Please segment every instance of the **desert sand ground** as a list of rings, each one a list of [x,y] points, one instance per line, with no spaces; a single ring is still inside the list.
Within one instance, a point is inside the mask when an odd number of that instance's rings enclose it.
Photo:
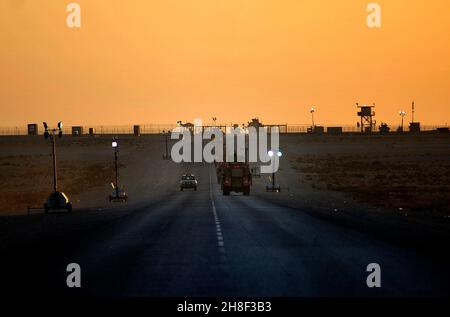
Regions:
[[[270,181],[270,174],[254,179],[252,194],[275,200],[297,208],[306,208],[333,214],[357,210],[358,216],[362,214],[403,217],[424,223],[447,227],[450,214],[450,135],[429,133],[417,135],[369,135],[316,136],[294,134],[282,135],[280,142],[283,153],[280,170],[275,177],[282,188],[281,193],[265,193],[265,184]],[[78,211],[89,210],[100,211],[105,208],[123,209],[127,206],[137,206],[161,199],[178,188],[180,174],[193,170],[192,163],[176,164],[170,160],[161,160],[165,149],[164,138],[160,135],[149,135],[139,137],[119,136],[119,180],[131,198],[127,204],[109,204],[108,197],[114,177],[113,169],[114,163],[110,136],[76,137],[66,136],[57,140],[58,170],[59,188],[67,194]],[[0,137],[0,215],[25,215],[28,207],[41,207],[52,188],[51,146],[49,141],[40,136],[36,137]]]
[[[280,193],[266,193],[265,186],[271,177],[264,176],[254,181],[253,194],[273,202],[309,212],[314,215],[365,232],[370,232],[377,236],[381,235],[396,242],[427,246],[434,243],[447,243],[450,226],[450,135],[429,133],[417,135],[400,134],[382,135],[347,135],[339,136],[283,135],[280,142],[284,155],[275,179],[282,189]]]
[[[77,209],[100,209],[106,206],[117,206],[108,202],[108,197],[112,189],[111,184],[114,180],[114,152],[111,146],[111,137],[70,137],[57,138],[58,189],[66,193]],[[2,137],[0,141],[0,165],[1,183],[0,214],[18,214],[25,213],[28,207],[41,207],[53,187],[52,161],[50,141],[46,141],[43,137]],[[124,187],[130,198],[128,205],[134,205],[152,198],[163,195],[166,190],[177,186],[179,174],[190,168],[184,164],[180,165],[161,159],[164,148],[162,136],[139,137],[123,136],[119,138],[119,184]]]

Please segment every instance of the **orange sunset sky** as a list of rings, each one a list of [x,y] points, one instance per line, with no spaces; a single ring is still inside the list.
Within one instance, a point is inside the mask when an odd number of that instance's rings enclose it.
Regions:
[[[66,24],[66,5],[72,1],[54,0],[0,0],[0,126],[14,126],[34,122],[63,120],[66,125],[157,123],[174,123],[178,120],[191,121],[197,117],[209,122],[212,116],[218,117],[218,121],[242,123],[256,116],[270,123],[310,123],[309,107],[315,105],[317,124],[357,124],[355,102],[376,104],[376,120],[399,125],[398,109],[406,109],[409,122],[411,100],[416,102],[416,119],[424,124],[444,124],[450,122],[450,0],[379,0],[382,10],[382,28],[368,29],[366,6],[373,1],[351,0],[137,0],[77,0],[81,7],[81,29],[69,29]]]

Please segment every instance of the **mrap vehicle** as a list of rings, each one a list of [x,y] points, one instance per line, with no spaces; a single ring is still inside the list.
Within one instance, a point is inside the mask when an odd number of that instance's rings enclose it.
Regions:
[[[223,195],[228,195],[232,192],[241,192],[245,195],[249,195],[250,191],[250,187],[252,184],[252,178],[250,169],[248,163],[236,162],[231,162],[227,163],[221,163],[221,184]]]

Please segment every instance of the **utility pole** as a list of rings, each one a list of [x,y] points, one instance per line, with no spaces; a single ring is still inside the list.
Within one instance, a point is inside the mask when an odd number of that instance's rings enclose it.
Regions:
[[[165,154],[163,155],[163,159],[169,159],[170,155],[169,156],[168,145],[168,139],[169,131],[167,131],[163,130],[163,134],[165,138]]]
[[[115,176],[116,192],[117,197],[118,195],[119,188],[118,181],[118,160],[117,147],[115,150]]]
[[[169,132],[167,131],[165,134],[165,149],[166,153],[165,156],[167,160],[169,158],[168,145],[168,136]]]
[[[115,186],[113,186],[114,190],[113,194],[109,196],[109,201],[112,202],[112,201],[117,202],[126,202],[128,198],[128,197],[124,190],[119,188],[118,179],[118,149],[119,145],[116,137],[113,137],[112,146],[114,150],[115,171]]]
[[[52,147],[52,154],[53,176],[53,192],[49,196],[47,200],[44,204],[44,209],[45,213],[52,209],[65,209],[69,212],[73,211],[72,210],[72,204],[64,193],[58,191],[57,173],[56,154],[56,141],[55,134],[57,134],[60,139],[62,136],[62,122],[58,122],[57,127],[52,129],[48,127],[47,123],[43,122],[45,130],[44,135],[45,139],[51,138],[50,139]]]
[[[112,146],[114,149],[115,167],[115,185],[116,197],[119,197],[119,193],[118,176],[118,141],[117,143],[115,136],[113,139]]]
[[[53,186],[55,194],[57,191],[57,174],[56,157],[56,153],[55,136],[53,132],[51,135],[52,150],[53,164],[53,180],[54,186]]]
[[[272,188],[275,188],[275,172],[274,168],[275,170],[275,166],[273,169],[272,176]]]
[[[312,118],[312,125],[311,127],[313,132],[315,126],[314,121],[314,114],[315,110],[313,106],[310,110],[310,111]]]
[[[273,165],[272,180],[272,185],[270,189],[267,185],[266,187],[266,191],[274,191],[278,192],[280,191],[280,187],[278,186],[276,186],[275,179],[275,164]],[[268,156],[271,158],[275,156],[276,156],[281,159],[282,153],[281,151],[277,151],[276,154],[273,150],[269,150],[268,152]]]
[[[399,114],[401,117],[401,130],[399,131],[403,132],[404,124],[404,117],[406,114],[407,113],[403,110],[401,110],[400,109]]]
[[[51,129],[49,129],[47,123],[45,122],[43,123],[45,130],[44,135],[45,139],[51,138],[50,139],[52,147],[52,152],[53,174],[53,189],[54,193],[56,193],[58,189],[57,178],[57,174],[56,153],[56,144],[55,133],[57,133],[60,139],[62,136],[62,123],[58,121],[57,128]]]

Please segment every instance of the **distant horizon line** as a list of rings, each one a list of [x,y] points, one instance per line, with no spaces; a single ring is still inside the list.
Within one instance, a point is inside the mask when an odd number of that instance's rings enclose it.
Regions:
[[[64,124],[64,120],[62,122],[65,127],[91,127],[95,128],[102,127],[132,127],[136,125],[143,127],[144,126],[152,126],[156,127],[161,126],[177,126],[179,123],[138,123],[104,124]],[[44,122],[29,122],[29,123],[10,125],[0,125],[0,129],[6,129],[27,128],[29,124],[36,124],[40,127]],[[297,123],[275,122],[261,122],[263,126],[267,125],[294,126],[311,126],[311,122],[309,123]],[[320,123],[320,122],[314,125],[316,126],[331,127],[350,127],[357,126],[357,123]],[[236,124],[240,126],[245,123],[241,122],[237,123],[238,122],[204,122],[203,126],[232,126]],[[421,126],[441,126],[446,127],[450,125],[447,123],[424,123],[420,121],[413,121],[416,123],[420,123]],[[378,125],[382,123],[386,123],[389,125],[397,125],[397,123],[390,123],[387,121],[378,121],[374,124]],[[183,124],[190,123],[194,124],[194,120],[190,121],[182,121]],[[406,127],[410,122],[405,121],[404,124]],[[55,122],[56,127],[57,122]]]
[[[63,131],[69,132],[74,127],[81,127],[86,134],[91,128],[94,132],[101,133],[131,133],[134,129],[135,126],[139,126],[139,130],[143,133],[155,133],[167,130],[171,130],[179,125],[176,123],[167,123],[125,124],[64,124],[63,120]],[[4,126],[0,125],[0,135],[5,135],[10,133],[19,134],[26,134],[28,131],[28,125],[37,124],[37,130],[41,133],[44,129],[42,123],[33,122],[28,124]],[[298,129],[303,130],[311,127],[312,123],[297,123],[293,124],[285,123],[271,123],[262,123],[262,126],[275,126],[286,127],[286,130],[291,131]],[[340,124],[336,123],[324,124],[319,123],[314,125],[316,127],[330,128],[335,127],[340,127],[347,131],[356,131],[360,129],[357,123],[353,124]],[[415,123],[420,123],[421,130],[426,131],[430,131],[439,128],[445,128],[449,127],[449,123],[433,124],[425,124],[419,121],[415,121]],[[243,123],[237,124],[238,123],[204,122],[202,126],[209,127],[213,126],[224,127],[231,127],[236,124],[241,127]],[[374,129],[376,132],[382,123],[387,123],[392,131],[401,126],[401,123],[392,123],[382,121],[374,123]],[[408,129],[410,125],[410,122],[404,122],[404,129]],[[183,121],[184,124],[193,122]],[[50,124],[48,125],[51,127],[54,125]],[[57,122],[53,124],[56,126]]]

